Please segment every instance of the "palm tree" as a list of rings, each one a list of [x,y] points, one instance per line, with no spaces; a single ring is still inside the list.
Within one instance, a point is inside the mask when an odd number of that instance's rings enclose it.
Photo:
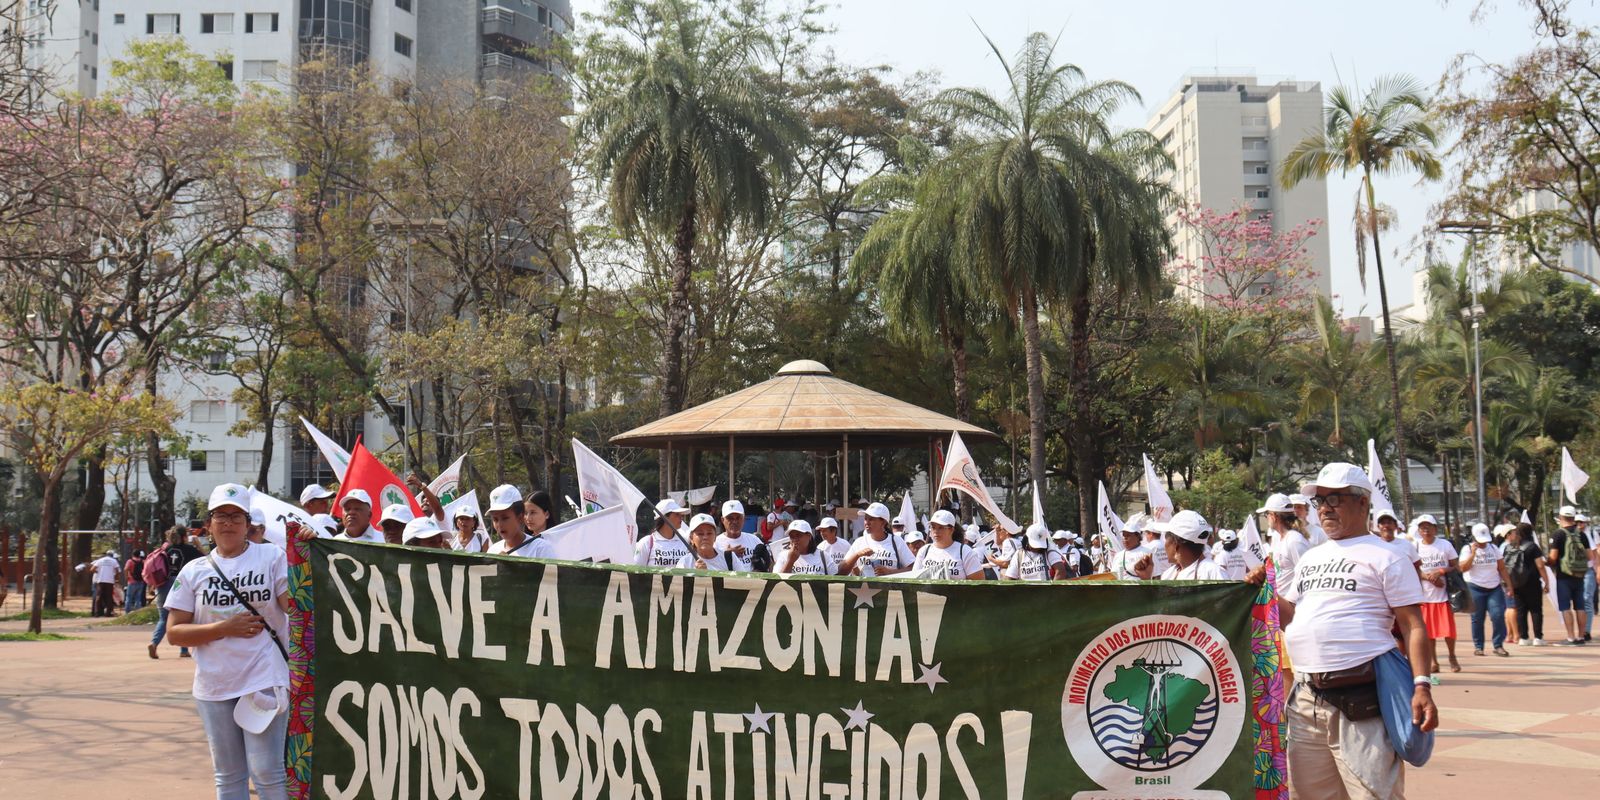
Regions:
[[[1274,392],[1257,380],[1260,371],[1250,367],[1259,361],[1256,355],[1259,343],[1256,326],[1245,320],[1228,321],[1210,313],[1194,312],[1192,324],[1187,325],[1189,336],[1155,358],[1148,368],[1149,374],[1172,391],[1174,414],[1191,417],[1195,425],[1194,440],[1196,457],[1220,442],[1235,438],[1224,435],[1225,423],[1244,414],[1269,415]]]
[[[1359,103],[1346,87],[1336,87],[1330,92],[1324,112],[1324,128],[1298,143],[1283,160],[1281,182],[1286,190],[1309,178],[1326,178],[1331,172],[1360,172],[1357,206],[1359,217],[1356,224],[1358,264],[1363,286],[1365,282],[1365,239],[1371,238],[1380,296],[1385,347],[1390,376],[1390,404],[1396,430],[1395,440],[1403,514],[1411,517],[1411,497],[1398,366],[1384,274],[1380,237],[1380,208],[1376,200],[1373,177],[1413,169],[1432,181],[1443,173],[1435,151],[1439,139],[1428,118],[1428,100],[1419,82],[1408,76],[1380,77]]]
[[[993,297],[1023,329],[1028,389],[1030,468],[1033,481],[1046,479],[1044,370],[1040,310],[1063,299],[1085,312],[1081,339],[1074,334],[1074,373],[1087,366],[1087,307],[1090,290],[1099,285],[1155,287],[1169,244],[1152,182],[1142,180],[1135,166],[1165,156],[1143,130],[1115,136],[1107,121],[1124,102],[1139,96],[1127,83],[1086,81],[1077,66],[1053,63],[1055,43],[1043,34],[1030,34],[1013,64],[985,37],[1005,72],[1008,87],[1002,98],[972,87],[945,90],[933,105],[956,122],[962,134],[932,180],[931,195],[954,205],[956,250]],[[1093,477],[1079,474],[1079,488],[1087,520],[1094,506]]]
[[[1343,448],[1343,397],[1363,372],[1374,365],[1376,350],[1358,343],[1355,330],[1348,330],[1341,324],[1329,298],[1318,296],[1314,315],[1316,338],[1290,355],[1295,372],[1301,377],[1299,419],[1303,422],[1313,414],[1331,409],[1333,421],[1333,430],[1328,442],[1336,448]]]
[[[759,228],[775,213],[774,186],[793,164],[796,144],[805,134],[796,114],[763,84],[760,58],[771,43],[750,30],[725,23],[701,7],[679,0],[667,0],[653,5],[651,35],[594,49],[587,67],[605,81],[578,122],[578,133],[591,143],[591,159],[598,179],[609,182],[608,195],[612,213],[625,235],[648,229],[672,238],[673,260],[666,316],[667,340],[662,356],[662,415],[682,410],[686,393],[684,357],[689,315],[689,289],[697,243],[705,232],[720,236],[739,223]]]

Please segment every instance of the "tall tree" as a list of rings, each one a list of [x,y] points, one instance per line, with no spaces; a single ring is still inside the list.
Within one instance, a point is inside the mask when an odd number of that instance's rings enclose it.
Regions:
[[[1377,351],[1358,342],[1356,332],[1342,325],[1330,299],[1318,295],[1314,317],[1316,337],[1296,350],[1290,358],[1302,381],[1300,387],[1300,419],[1305,422],[1315,413],[1331,410],[1333,427],[1328,442],[1337,448],[1342,448],[1345,442],[1343,423],[1347,394],[1362,373],[1375,365],[1374,356]]]
[[[772,41],[751,16],[726,3],[690,3],[685,0],[612,0],[607,13],[616,30],[591,42],[585,71],[598,81],[578,126],[597,178],[607,183],[612,216],[626,234],[645,229],[671,237],[672,265],[669,298],[665,311],[668,332],[661,362],[660,414],[667,415],[683,409],[687,390],[685,359],[697,241],[703,236],[724,237],[737,225],[763,226],[774,211],[774,182],[789,172],[804,131],[797,118],[763,79]]]
[[[1347,87],[1335,87],[1329,94],[1324,111],[1324,127],[1295,146],[1282,162],[1281,181],[1285,189],[1311,178],[1323,179],[1332,173],[1359,172],[1356,232],[1359,276],[1365,286],[1365,240],[1371,239],[1383,321],[1383,334],[1390,375],[1390,399],[1401,488],[1402,511],[1408,519],[1411,515],[1411,493],[1399,375],[1380,241],[1381,215],[1374,188],[1374,177],[1414,170],[1430,181],[1438,179],[1443,171],[1435,152],[1439,138],[1429,118],[1429,101],[1419,82],[1408,76],[1384,76],[1376,80],[1368,92],[1358,100]]]
[[[1087,368],[1089,296],[1097,284],[1153,290],[1170,245],[1159,208],[1160,192],[1156,185],[1139,177],[1166,160],[1153,138],[1143,131],[1113,132],[1108,121],[1124,102],[1139,98],[1130,85],[1113,81],[1087,81],[1078,66],[1054,63],[1056,42],[1041,33],[1030,34],[1012,63],[986,38],[1006,75],[1006,89],[999,97],[977,88],[956,88],[940,92],[933,105],[958,125],[958,137],[940,173],[940,193],[956,204],[955,243],[978,277],[1023,331],[1028,391],[1030,479],[1041,482],[1047,479],[1045,373],[1040,317],[1050,305],[1065,302],[1085,326],[1074,330],[1072,346],[1075,379]],[[1080,522],[1087,530],[1096,484],[1086,462],[1079,461]],[[1088,397],[1074,397],[1077,404],[1088,405]]]

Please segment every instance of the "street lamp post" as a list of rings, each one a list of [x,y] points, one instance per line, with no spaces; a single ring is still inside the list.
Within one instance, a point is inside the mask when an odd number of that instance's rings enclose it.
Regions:
[[[1439,231],[1445,233],[1462,234],[1467,237],[1468,257],[1468,276],[1472,305],[1461,313],[1471,320],[1473,345],[1474,438],[1479,521],[1488,524],[1483,438],[1482,387],[1481,364],[1481,339],[1480,335],[1482,308],[1478,301],[1477,271],[1473,263],[1476,256],[1477,234],[1483,232],[1494,233],[1498,228],[1494,224],[1446,221],[1440,224]]]

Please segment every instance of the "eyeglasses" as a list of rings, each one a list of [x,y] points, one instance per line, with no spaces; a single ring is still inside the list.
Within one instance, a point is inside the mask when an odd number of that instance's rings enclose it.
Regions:
[[[1325,495],[1317,495],[1308,498],[1311,507],[1318,509],[1325,507],[1339,509],[1347,499],[1361,499],[1363,495],[1352,493],[1336,493]]]
[[[237,524],[245,522],[248,518],[248,515],[241,512],[235,512],[225,513],[213,512],[209,515],[211,519],[225,523]]]

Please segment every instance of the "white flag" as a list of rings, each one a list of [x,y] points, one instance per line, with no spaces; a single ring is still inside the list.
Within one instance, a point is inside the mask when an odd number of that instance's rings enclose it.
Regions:
[[[433,481],[428,484],[428,488],[439,500],[443,504],[451,504],[459,495],[459,487],[465,456],[464,454],[451,465],[435,477]]]
[[[1033,517],[1032,524],[1041,526],[1045,526],[1045,521],[1042,503],[1042,499],[1038,483],[1034,481],[1032,486],[1033,490],[1032,500],[1033,510]]]
[[[1368,442],[1369,462],[1366,471],[1370,481],[1375,489],[1371,502],[1371,508],[1374,512],[1382,510],[1393,512],[1393,506],[1389,498],[1389,493],[1385,473],[1379,460],[1374,440],[1369,438]]]
[[[895,519],[903,524],[905,533],[909,533],[917,529],[917,524],[918,520],[909,491],[903,495],[901,507],[899,513]]]
[[[594,511],[545,531],[543,537],[552,544],[555,558],[563,560],[621,563],[633,563],[635,538],[634,533],[636,508],[619,504]]]
[[[1561,482],[1569,498],[1574,504],[1578,503],[1578,494],[1589,479],[1588,474],[1581,470],[1572,459],[1567,448],[1562,447]]]
[[[618,471],[575,438],[572,442],[583,513],[586,517],[598,511],[615,506],[623,506],[626,510],[628,540],[630,544],[639,538],[635,518],[639,504],[646,502],[646,496]]]
[[[1239,549],[1247,555],[1246,562],[1249,568],[1253,569],[1265,563],[1269,553],[1261,537],[1254,514],[1248,516],[1239,533],[1240,543]]]
[[[1098,485],[1097,519],[1099,532],[1105,541],[1106,552],[1113,555],[1122,551],[1122,534],[1124,526],[1123,520],[1115,513],[1105,486],[1102,480]]]
[[[296,522],[305,528],[310,526],[310,515],[303,510],[263,492],[252,490],[250,494],[250,511],[261,511],[266,520],[266,539],[281,548],[286,547],[286,522]]]
[[[1175,510],[1173,502],[1158,478],[1151,461],[1146,453],[1143,458],[1148,503],[1151,509],[1151,515],[1154,520],[1164,522],[1170,520]]]
[[[715,495],[718,485],[682,491],[669,492],[668,496],[680,504],[689,507],[702,505],[710,502]]]
[[[302,416],[301,421],[326,461],[332,469],[337,479],[342,483],[352,457],[350,452],[342,448]]]
[[[472,490],[446,505],[444,509],[444,520],[443,524],[447,530],[454,530],[454,522],[458,513],[464,509],[477,519],[479,531],[487,531],[487,529],[476,494],[476,490]]]
[[[994,517],[998,523],[1014,534],[1021,532],[1022,528],[1001,511],[984,484],[979,471],[958,432],[952,432],[952,438],[946,456],[946,464],[937,490],[954,489],[960,491],[971,497]]]
[[[1520,522],[1523,524],[1531,524],[1531,523],[1527,509],[1523,509],[1521,513]]]

